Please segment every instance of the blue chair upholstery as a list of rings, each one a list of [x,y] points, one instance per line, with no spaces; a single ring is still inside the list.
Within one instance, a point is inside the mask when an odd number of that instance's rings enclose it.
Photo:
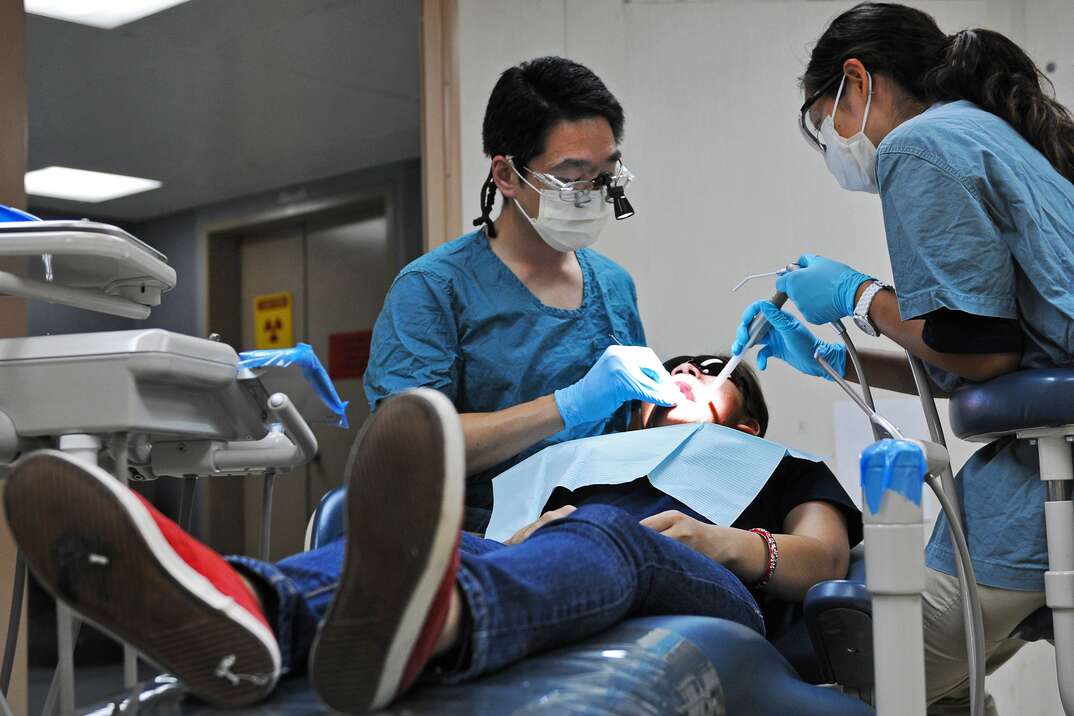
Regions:
[[[800,680],[795,672],[755,631],[722,619],[676,616],[629,620],[582,642],[536,655],[472,682],[454,686],[422,685],[380,713],[416,716],[500,716],[504,714],[638,714],[732,716],[870,716],[874,710],[863,702],[830,689],[812,686]],[[299,676],[283,678],[270,700],[242,710],[211,707],[189,698],[185,688],[169,676],[141,685],[137,711],[145,716],[288,716],[332,713],[318,699],[307,679]],[[91,713],[127,714],[130,692],[126,692],[92,708]]]
[[[1012,372],[981,384],[967,385],[959,388],[951,395],[949,409],[952,430],[959,438],[976,441],[988,441],[997,437],[1014,434],[1021,430],[1051,427],[1074,424],[1074,368],[1047,368]]]
[[[322,497],[311,519],[306,548],[308,550],[322,546],[344,535],[345,531],[344,519],[346,502],[346,493],[344,487],[338,487],[331,490]]]
[[[870,691],[874,686],[871,596],[864,583],[864,550],[856,550],[858,558],[853,561],[847,579],[822,582],[811,588],[804,601],[805,620],[823,683],[836,683],[862,691]]]

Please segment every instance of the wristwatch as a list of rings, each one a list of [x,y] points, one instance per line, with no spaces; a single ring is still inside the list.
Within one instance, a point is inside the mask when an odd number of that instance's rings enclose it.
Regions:
[[[872,283],[863,292],[854,309],[853,316],[852,316],[855,323],[863,332],[872,337],[876,337],[880,334],[878,329],[869,317],[869,309],[876,294],[880,291],[886,289],[894,289],[890,285],[876,279],[871,279]]]

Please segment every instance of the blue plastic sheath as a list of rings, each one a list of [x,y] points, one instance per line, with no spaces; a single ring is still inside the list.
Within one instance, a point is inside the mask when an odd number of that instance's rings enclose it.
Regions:
[[[874,443],[865,449],[860,457],[861,483],[865,501],[871,513],[875,514],[879,511],[884,492],[891,490],[902,495],[915,504],[920,504],[922,497],[922,486],[927,470],[925,458],[920,447],[911,441],[886,439]]]
[[[308,382],[318,396],[331,412],[339,417],[337,426],[344,429],[350,426],[345,412],[350,401],[342,401],[325,369],[309,344],[299,343],[292,348],[257,350],[239,353],[238,369],[255,369],[269,367],[285,367],[297,365]]]
[[[10,207],[4,205],[0,205],[0,222],[12,222],[41,221],[38,217],[18,209]]]

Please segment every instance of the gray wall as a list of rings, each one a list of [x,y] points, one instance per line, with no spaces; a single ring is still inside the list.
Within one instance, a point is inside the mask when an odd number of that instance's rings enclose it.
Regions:
[[[306,181],[418,156],[420,149],[420,0],[352,2],[297,0],[192,0],[112,31],[31,15],[27,16],[27,67],[30,170],[54,164],[162,180],[158,190],[105,202],[97,211],[140,221]],[[50,198],[46,205],[62,211],[85,211],[85,206]]]
[[[385,192],[388,196],[389,236],[395,239],[398,268],[420,254],[422,242],[420,163],[419,159],[410,159],[343,175],[211,205],[123,227],[140,239],[167,255],[178,276],[176,289],[164,295],[162,302],[145,322],[119,318],[36,302],[28,303],[28,334],[35,335],[87,332],[156,327],[192,335],[207,335],[212,328],[206,325],[207,309],[207,236],[210,231],[236,226],[254,218],[284,218],[311,211],[349,197]],[[46,214],[45,218],[70,218]]]

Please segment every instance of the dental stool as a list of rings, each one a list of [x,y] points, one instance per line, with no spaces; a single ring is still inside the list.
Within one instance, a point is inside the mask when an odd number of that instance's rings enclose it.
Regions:
[[[1071,446],[1074,436],[1074,368],[1049,368],[1014,372],[981,384],[961,387],[951,396],[949,410],[952,431],[963,440],[988,442],[1003,437],[1034,441],[1038,450],[1041,478],[1047,485],[1045,513],[1049,568],[1045,575],[1046,607],[1030,615],[1011,634],[1026,640],[1045,638],[1054,640],[1060,695],[1066,714],[1074,714],[1074,504],[1071,500],[1074,475]]]

